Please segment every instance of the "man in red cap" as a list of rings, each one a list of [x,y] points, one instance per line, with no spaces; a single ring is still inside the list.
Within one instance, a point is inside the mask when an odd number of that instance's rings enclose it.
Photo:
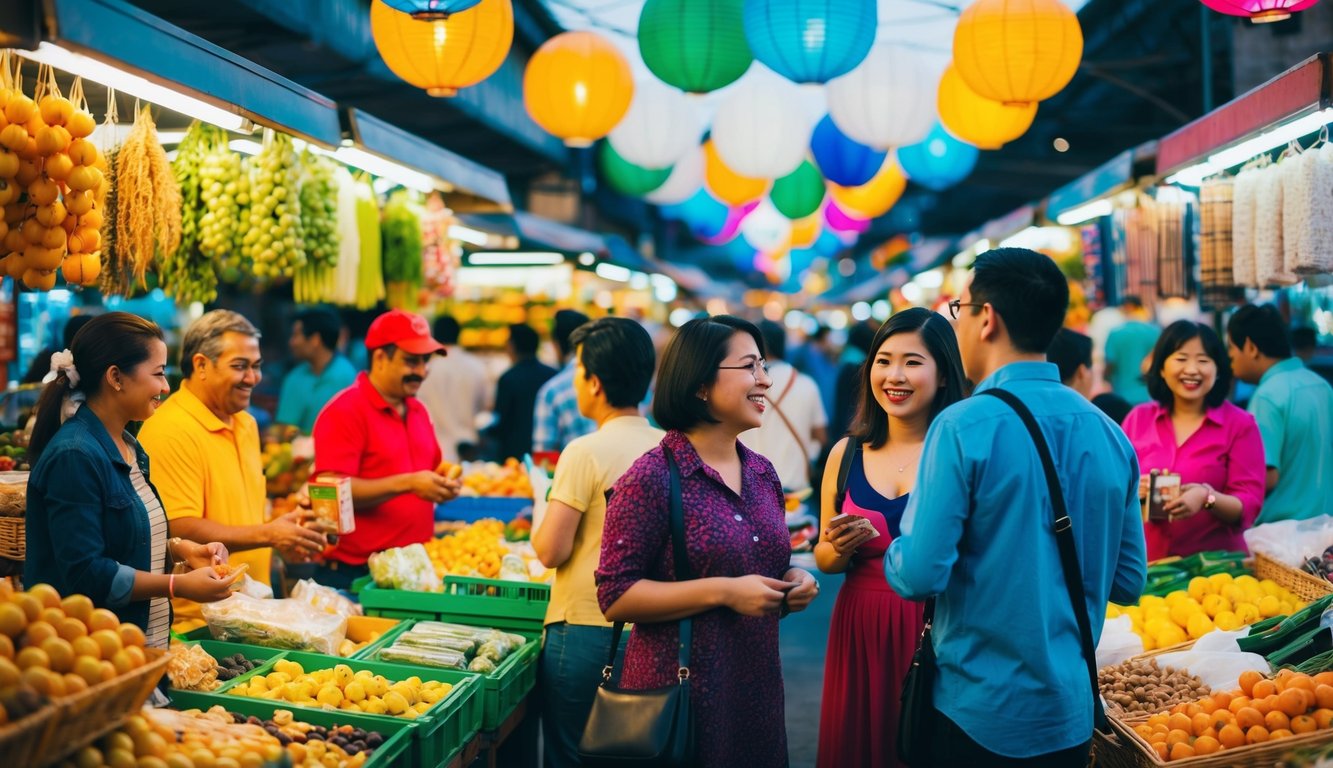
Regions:
[[[436,473],[442,457],[427,409],[414,397],[427,374],[427,363],[433,355],[445,353],[444,347],[431,336],[428,321],[417,315],[394,309],[375,319],[364,340],[370,355],[370,372],[360,374],[354,384],[332,399],[314,422],[315,473],[350,476],[356,523],[354,532],[342,535],[335,548],[327,552],[314,577],[318,583],[346,590],[355,579],[368,573],[367,558],[376,551],[428,541],[433,533],[435,505],[456,497],[461,484]]]

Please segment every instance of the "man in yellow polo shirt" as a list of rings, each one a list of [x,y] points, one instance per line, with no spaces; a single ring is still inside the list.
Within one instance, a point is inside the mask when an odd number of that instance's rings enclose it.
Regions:
[[[255,419],[246,412],[254,387],[262,380],[259,332],[246,318],[231,311],[217,310],[207,313],[190,326],[183,339],[180,363],[184,379],[180,387],[143,426],[138,439],[150,457],[153,479],[168,516],[172,535],[192,540],[220,541],[229,549],[231,565],[247,564],[247,575],[266,584],[270,583],[271,547],[277,547],[292,560],[305,561],[325,548],[325,536],[302,526],[306,513],[297,511],[265,523],[266,490],[258,428]],[[174,604],[177,622],[199,617],[198,606],[178,598]]]

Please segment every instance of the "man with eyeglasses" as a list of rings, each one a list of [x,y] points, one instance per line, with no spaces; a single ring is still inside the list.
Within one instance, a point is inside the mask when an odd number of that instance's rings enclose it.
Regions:
[[[314,476],[329,474],[350,477],[356,530],[342,535],[334,548],[326,552],[314,578],[319,583],[346,591],[354,580],[368,573],[367,558],[377,551],[428,541],[433,534],[435,506],[458,496],[460,481],[436,473],[442,455],[428,411],[416,396],[427,375],[430,358],[445,351],[444,346],[431,336],[428,322],[421,316],[393,309],[372,321],[364,340],[370,357],[370,372],[359,374],[355,383],[335,397],[320,414],[314,426],[315,454]]]
[[[151,460],[152,478],[168,517],[172,536],[201,541],[219,541],[229,549],[232,566],[246,565],[248,577],[269,585],[272,548],[278,548],[289,561],[304,562],[326,547],[325,536],[304,526],[309,512],[299,510],[265,522],[266,488],[257,421],[247,411],[253,390],[262,379],[259,331],[242,315],[223,309],[205,313],[185,331],[179,362],[184,379],[179,389],[144,424],[138,438]],[[178,599],[173,603],[178,627],[201,617],[197,604]]]

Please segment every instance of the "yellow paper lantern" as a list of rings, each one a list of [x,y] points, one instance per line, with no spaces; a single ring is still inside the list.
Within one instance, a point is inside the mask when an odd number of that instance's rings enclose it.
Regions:
[[[816,213],[801,219],[792,222],[790,239],[792,248],[810,248],[823,232],[823,215],[817,211]]]
[[[586,31],[565,32],[550,39],[537,50],[528,63],[524,78],[524,100],[528,113],[537,124],[572,147],[587,147],[613,130],[627,112],[634,92],[634,84],[629,63],[612,43],[597,33]]]
[[[843,187],[829,183],[829,194],[844,212],[854,214],[866,219],[873,219],[886,213],[892,208],[905,192],[907,180],[895,160],[891,159],[886,161],[881,169],[872,180],[858,187]]]
[[[978,0],[963,11],[955,30],[953,50],[955,64],[962,78],[972,90],[982,97],[1007,104],[1027,104],[1050,98],[1064,88],[1077,72],[1083,49],[1083,38],[1077,15],[1060,0]]]
[[[939,85],[937,104],[940,120],[947,131],[958,139],[985,150],[995,150],[1023,135],[1034,122],[1038,106],[1035,101],[1025,105],[1006,104],[981,97],[971,89],[959,74],[955,66],[951,65],[945,70]]]
[[[743,176],[730,169],[722,160],[711,139],[704,144],[705,160],[705,184],[714,197],[731,205],[744,205],[758,199],[768,191],[771,182],[766,179]]]
[[[373,0],[371,7],[371,30],[376,47],[389,69],[402,79],[436,97],[450,97],[456,95],[459,89],[475,85],[493,74],[504,62],[512,45],[514,26],[511,0],[486,0],[465,12],[450,15],[447,19],[420,22],[409,14],[392,9],[379,0]]]

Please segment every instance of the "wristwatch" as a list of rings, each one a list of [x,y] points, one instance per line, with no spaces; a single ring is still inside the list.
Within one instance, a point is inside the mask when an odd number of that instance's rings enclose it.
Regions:
[[[1203,509],[1208,510],[1214,509],[1217,501],[1217,497],[1212,487],[1206,484],[1203,485],[1207,493],[1206,499],[1203,505]]]

